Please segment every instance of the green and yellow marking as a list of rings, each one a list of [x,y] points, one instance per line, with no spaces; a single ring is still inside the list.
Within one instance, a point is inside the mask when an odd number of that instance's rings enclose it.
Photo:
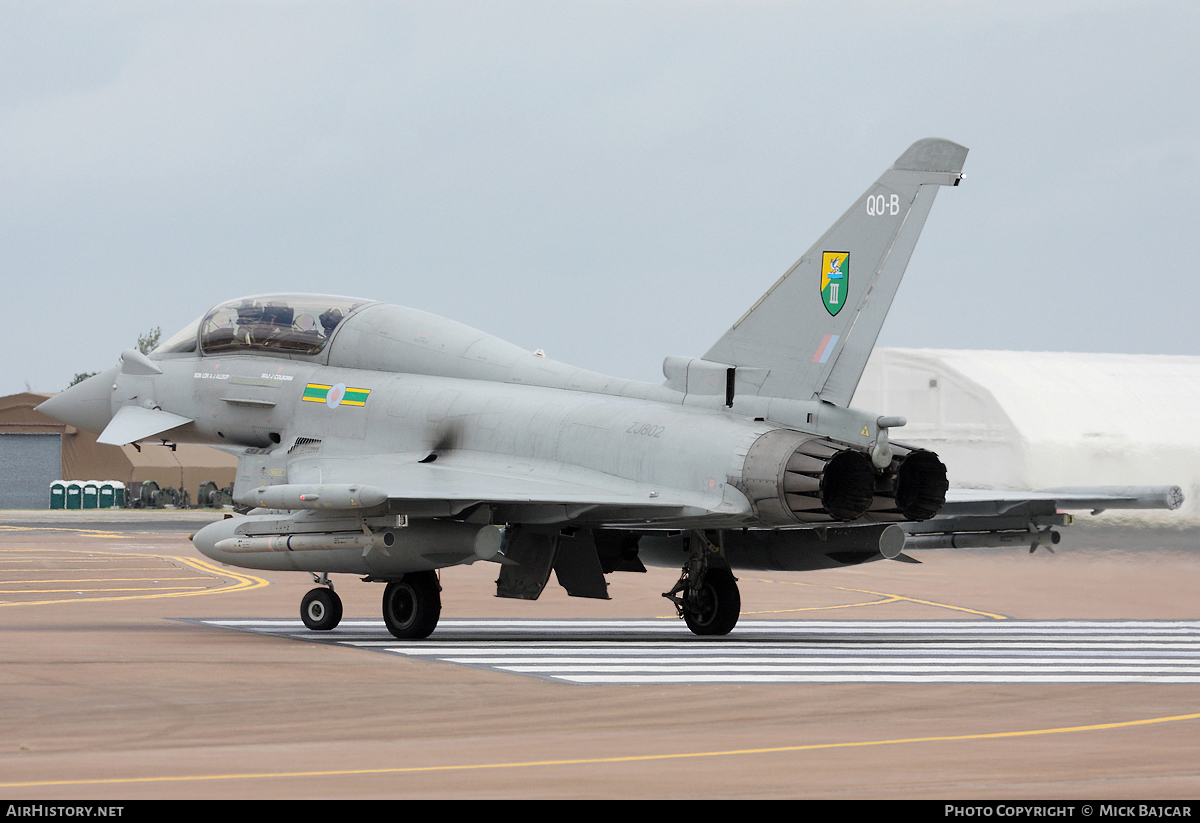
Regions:
[[[305,388],[302,398],[304,401],[325,403],[331,406],[364,406],[370,393],[370,389],[348,387],[343,384],[328,385],[324,384],[308,383]]]

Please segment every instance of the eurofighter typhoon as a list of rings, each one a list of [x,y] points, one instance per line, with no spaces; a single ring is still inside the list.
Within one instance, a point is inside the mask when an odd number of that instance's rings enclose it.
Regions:
[[[567,366],[452,321],[407,308],[353,298],[300,294],[259,295],[221,303],[149,354],[124,351],[120,364],[44,402],[39,411],[100,435],[99,443],[204,443],[239,455],[234,498],[247,514],[207,525],[192,538],[203,555],[245,568],[310,572],[318,585],[303,598],[300,615],[311,630],[332,630],[343,612],[329,574],[351,574],[384,583],[382,610],[387,627],[397,638],[424,638],[434,631],[441,609],[438,569],[487,560],[498,564],[497,595],[536,600],[553,572],[571,595],[607,599],[606,573],[645,571],[643,561],[683,567],[678,583],[666,594],[693,633],[720,636],[734,629],[741,607],[734,569],[806,570],[900,557],[904,548],[1057,543],[1053,528],[1070,522],[1059,508],[1178,507],[1179,488],[1071,489],[1016,494],[948,492],[947,470],[936,454],[891,440],[906,420],[848,407],[939,187],[960,185],[967,148],[930,138],[913,144],[703,357],[667,356],[662,386],[621,380]]]

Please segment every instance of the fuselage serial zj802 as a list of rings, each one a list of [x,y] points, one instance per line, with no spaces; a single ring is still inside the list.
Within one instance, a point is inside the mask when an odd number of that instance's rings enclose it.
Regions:
[[[386,583],[382,606],[387,627],[397,638],[422,638],[434,631],[440,612],[439,568],[480,561],[499,563],[498,595],[536,600],[553,572],[571,595],[607,598],[605,573],[644,570],[643,560],[683,565],[681,579],[667,595],[694,633],[723,634],[733,629],[741,609],[733,568],[818,568],[899,555],[915,525],[932,521],[947,503],[946,468],[933,452],[896,445],[889,433],[905,421],[848,407],[939,186],[958,186],[967,149],[933,138],[915,143],[702,358],[667,357],[662,386],[616,379],[556,362],[455,322],[400,306],[342,297],[296,294],[261,295],[221,303],[147,356],[127,350],[118,365],[46,401],[40,411],[99,435],[103,444],[201,442],[239,454],[234,500],[249,514],[210,524],[193,537],[199,551],[220,562],[248,568],[312,572],[318,584],[302,601],[302,618],[315,631],[335,628],[343,611],[329,574],[353,574]],[[1025,522],[1042,531],[1065,522],[1053,506]]]

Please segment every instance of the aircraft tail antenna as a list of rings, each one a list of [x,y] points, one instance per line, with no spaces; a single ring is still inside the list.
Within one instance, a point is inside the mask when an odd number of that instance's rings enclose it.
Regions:
[[[757,394],[803,400],[818,399],[846,407],[852,397],[932,205],[938,186],[957,186],[963,178],[962,169],[968,149],[947,140],[929,138],[915,142],[704,356],[705,361],[769,370]]]

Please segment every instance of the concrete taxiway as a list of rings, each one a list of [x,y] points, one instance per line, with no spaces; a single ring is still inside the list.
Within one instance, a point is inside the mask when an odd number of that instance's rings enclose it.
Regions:
[[[813,573],[741,573],[744,624],[717,642],[690,636],[661,596],[677,575],[670,568],[610,576],[611,601],[570,599],[552,582],[538,603],[494,598],[495,566],[483,563],[443,572],[444,624],[431,638],[452,656],[372,648],[390,641],[377,630],[381,586],[335,577],[346,608],[343,642],[299,642],[291,637],[308,580],[300,574],[252,573],[214,566],[194,550],[186,537],[214,514],[148,512],[112,514],[27,512],[0,516],[0,798],[593,797],[1195,798],[1200,795],[1200,685],[1188,680],[1200,647],[1200,532],[1067,529],[1056,553],[1004,550],[914,553],[922,564],[887,562]],[[961,656],[969,646],[967,681],[877,677],[891,666],[875,653],[919,667]],[[555,642],[571,644],[563,660],[602,659],[604,682],[573,682],[542,667]],[[763,681],[756,675],[783,666],[795,676],[802,658],[864,679]],[[687,671],[723,675],[719,682],[674,681],[663,672],[700,650]],[[636,650],[639,679],[613,683],[611,677]],[[725,672],[751,653],[759,656],[741,681]],[[231,628],[230,621],[264,621],[275,633]],[[723,663],[702,655],[719,646]],[[981,633],[994,646],[970,646]],[[1060,680],[1017,677],[1031,671]]]

